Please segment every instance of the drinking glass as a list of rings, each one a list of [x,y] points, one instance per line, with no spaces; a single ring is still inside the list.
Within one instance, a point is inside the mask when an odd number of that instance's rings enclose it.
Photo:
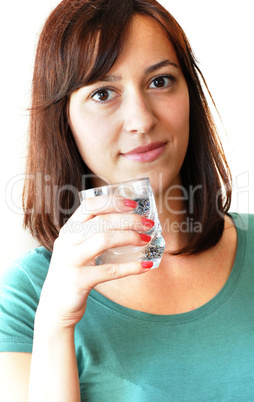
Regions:
[[[155,222],[154,226],[149,231],[143,232],[139,231],[139,233],[145,233],[151,236],[151,241],[145,246],[138,247],[136,246],[130,245],[119,247],[109,249],[97,257],[95,261],[96,265],[107,263],[111,263],[128,262],[137,260],[144,261],[153,261],[153,268],[158,267],[160,263],[165,247],[165,242],[161,234],[162,228],[159,220],[155,201],[149,179],[150,178],[144,178],[136,179],[99,187],[84,190],[79,193],[80,201],[93,197],[102,196],[119,196],[131,199],[136,201],[138,205],[134,210],[128,213],[134,213],[142,216]],[[105,200],[109,200],[107,197]]]

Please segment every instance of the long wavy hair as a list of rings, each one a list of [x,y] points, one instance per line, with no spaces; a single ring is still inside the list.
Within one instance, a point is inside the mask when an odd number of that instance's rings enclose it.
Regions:
[[[192,210],[186,208],[190,218],[202,225],[203,231],[190,231],[187,245],[175,253],[196,254],[217,244],[222,235],[224,227],[223,215],[228,211],[231,201],[231,175],[202,86],[208,89],[185,34],[180,26],[170,13],[155,0],[63,0],[52,12],[46,21],[40,36],[36,54],[32,87],[32,101],[30,117],[30,130],[26,176],[23,195],[24,224],[40,244],[51,250],[62,226],[74,211],[79,203],[77,194],[84,186],[88,189],[91,185],[88,179],[84,182],[90,173],[79,153],[68,124],[66,113],[70,95],[82,86],[89,85],[101,79],[112,68],[120,53],[134,15],[138,14],[149,17],[157,21],[173,45],[179,62],[188,86],[190,102],[190,138],[186,156],[181,171],[182,184],[187,190],[190,186],[201,189],[194,193]]]

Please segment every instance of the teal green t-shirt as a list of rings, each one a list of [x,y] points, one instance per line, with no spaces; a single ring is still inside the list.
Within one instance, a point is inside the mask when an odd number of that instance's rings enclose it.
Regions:
[[[254,215],[232,214],[237,229],[238,243],[237,252],[233,268],[226,284],[214,298],[200,308],[186,313],[174,315],[154,315],[126,308],[111,301],[94,290],[90,293],[85,314],[82,320],[77,324],[75,332],[75,345],[79,372],[82,401],[91,402],[125,402],[214,401],[254,401]],[[32,352],[33,322],[43,283],[47,274],[51,256],[50,252],[42,247],[30,251],[12,265],[1,278],[0,289],[0,351]]]

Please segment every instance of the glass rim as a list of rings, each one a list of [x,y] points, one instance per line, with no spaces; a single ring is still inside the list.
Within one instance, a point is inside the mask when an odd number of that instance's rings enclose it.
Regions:
[[[148,180],[150,183],[149,177],[142,177],[140,178],[132,179],[120,182],[110,184],[96,187],[91,188],[84,190],[82,190],[78,192],[79,196],[83,195],[84,193],[86,194],[90,194],[88,193],[93,192],[102,189],[111,188],[120,185],[124,185],[129,183],[146,181]]]

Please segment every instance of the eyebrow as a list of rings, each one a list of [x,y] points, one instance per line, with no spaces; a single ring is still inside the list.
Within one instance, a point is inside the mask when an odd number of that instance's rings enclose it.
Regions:
[[[166,66],[172,66],[176,68],[180,68],[179,67],[176,63],[170,61],[170,60],[167,59],[148,67],[148,68],[145,69],[145,74],[149,74],[154,72],[159,69]],[[121,81],[122,79],[122,77],[121,76],[112,74],[113,75],[106,75],[99,80],[101,81],[112,82]]]
[[[164,60],[160,62],[147,68],[145,71],[146,75],[147,74],[151,73],[162,67],[167,66],[173,66],[177,68],[178,68],[178,65],[176,63],[172,62],[169,60]]]

